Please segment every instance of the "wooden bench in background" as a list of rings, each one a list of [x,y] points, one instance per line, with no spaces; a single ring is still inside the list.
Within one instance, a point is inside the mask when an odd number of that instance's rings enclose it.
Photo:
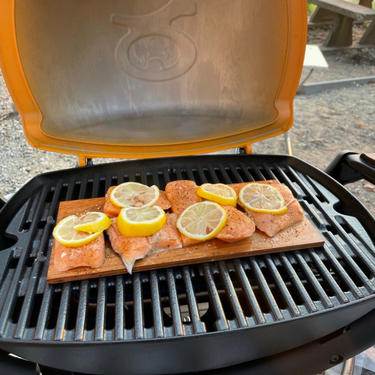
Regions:
[[[311,17],[309,22],[316,23],[328,20],[333,20],[333,25],[331,30],[324,43],[325,46],[330,47],[346,47],[351,46],[353,42],[352,33],[353,21],[358,21],[362,22],[367,21],[371,21],[359,43],[364,45],[369,44],[375,44],[375,10],[371,9],[372,0],[360,0],[360,4],[355,4],[347,2],[343,0],[308,0],[308,2],[317,5],[317,8]]]

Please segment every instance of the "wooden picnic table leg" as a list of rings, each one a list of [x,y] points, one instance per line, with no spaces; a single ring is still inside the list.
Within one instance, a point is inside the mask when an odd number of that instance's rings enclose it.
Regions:
[[[364,34],[359,42],[359,44],[375,44],[375,20],[373,20],[369,26],[367,28]]]
[[[352,45],[352,33],[353,19],[338,14],[334,14],[334,22],[331,30],[324,43],[324,45],[330,47],[334,46],[343,47],[347,47]]]
[[[327,21],[332,21],[333,17],[334,19],[334,14],[332,11],[319,7],[317,7],[314,11],[310,18],[310,22],[313,23],[319,23]]]

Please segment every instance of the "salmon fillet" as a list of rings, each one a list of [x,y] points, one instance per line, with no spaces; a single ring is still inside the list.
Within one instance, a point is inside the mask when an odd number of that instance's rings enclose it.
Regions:
[[[162,250],[175,249],[182,247],[181,237],[179,232],[176,226],[178,215],[173,213],[167,213],[166,215],[167,219],[166,222],[161,230],[153,235],[148,237],[148,240],[150,244],[152,253]]]
[[[111,244],[114,251],[119,254],[128,272],[131,274],[135,261],[143,258],[148,255],[151,250],[151,247],[146,237],[124,237],[119,230],[117,226],[117,218],[111,218],[112,224],[106,231],[108,235]]]
[[[292,193],[288,187],[279,183],[276,181],[270,180],[272,181],[262,181],[257,183],[263,183],[270,184],[279,190],[288,206],[288,209],[285,214],[279,215],[260,213],[245,209],[245,212],[255,221],[256,228],[268,235],[269,237],[273,237],[282,230],[287,228],[294,224],[303,220],[304,214],[299,202],[295,199]],[[247,183],[230,184],[238,193]]]
[[[100,268],[104,264],[105,258],[105,245],[104,236],[102,233],[98,238],[83,246],[73,248],[64,246],[57,241],[54,242],[55,249],[54,266],[57,271],[66,271],[74,268],[81,267]]]
[[[221,240],[227,242],[235,242],[250,236],[254,233],[255,229],[255,225],[252,219],[244,213],[235,208],[231,206],[223,206],[228,216],[227,221],[224,227],[216,237]]]
[[[119,214],[122,208],[115,205],[110,201],[109,197],[111,193],[116,186],[113,186],[108,189],[105,197],[105,201],[103,209],[104,213],[105,213],[110,217],[117,217]],[[159,198],[155,204],[153,205],[156,205],[160,207],[164,210],[168,210],[171,206],[170,202],[168,200],[164,191],[160,190],[160,194]]]
[[[251,236],[254,232],[256,228],[253,219],[246,215],[246,214],[231,206],[222,206],[226,211],[228,216],[227,221],[224,227],[220,232],[215,238],[219,239],[226,242],[235,242]],[[181,234],[180,233],[182,243],[184,247],[196,244],[203,241],[192,239]]]
[[[170,182],[166,185],[165,190],[166,196],[170,203],[173,212],[179,215],[187,208],[193,204],[204,201],[203,199],[197,195],[196,190],[197,192],[198,187],[194,181],[188,180],[180,180],[176,181]]]
[[[171,204],[167,198],[165,191],[161,190],[159,190],[160,194],[158,199],[154,205],[157,206],[161,207],[164,211],[166,211],[171,208]]]
[[[183,247],[185,247],[196,244],[201,243],[203,242],[200,240],[192,239],[180,233],[181,239],[181,240]]]

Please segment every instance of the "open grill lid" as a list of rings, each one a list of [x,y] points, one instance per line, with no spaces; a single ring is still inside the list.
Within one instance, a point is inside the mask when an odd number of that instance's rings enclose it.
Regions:
[[[77,154],[86,157],[115,157],[138,158],[202,153],[249,144],[284,132],[292,126],[292,106],[302,69],[307,30],[306,2],[298,0],[285,0],[274,2],[261,2],[254,0],[178,0],[80,1],[79,5],[73,0],[60,2],[23,0],[0,0],[0,65],[11,95],[23,122],[26,138],[32,146],[46,150]]]
[[[228,155],[207,156],[122,162],[49,173],[34,178],[7,203],[0,215],[1,240],[0,263],[0,348],[49,366],[78,372],[123,374],[125,369],[130,373],[171,373],[197,371],[227,366],[280,352],[312,341],[338,331],[373,308],[375,290],[374,277],[375,271],[374,220],[364,207],[343,187],[323,173],[296,158],[284,156]],[[165,187],[168,182],[177,179],[191,179],[198,183],[215,182],[231,183],[267,179],[277,179],[288,186],[301,204],[307,216],[325,238],[325,247],[159,270],[51,285],[46,283],[49,256],[52,242],[51,235],[60,201],[99,197],[104,195],[109,186],[129,180]],[[91,361],[83,361],[87,354]]]

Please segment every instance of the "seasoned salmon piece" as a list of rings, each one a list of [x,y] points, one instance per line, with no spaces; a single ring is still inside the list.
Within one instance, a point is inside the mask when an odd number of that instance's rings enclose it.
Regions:
[[[188,180],[179,180],[177,181],[169,182],[166,186],[165,190],[166,196],[170,203],[171,203],[172,211],[177,214],[180,215],[185,209],[193,204],[204,201],[203,199],[197,195],[196,190],[197,192],[198,187],[194,181]]]
[[[102,234],[91,242],[83,246],[72,248],[74,247],[65,247],[57,241],[54,242],[55,249],[54,266],[57,271],[66,271],[74,268],[81,267],[100,268],[104,264],[105,258],[105,246],[104,235]]]
[[[194,239],[192,239],[180,233],[181,239],[181,240],[183,247],[185,247],[196,244],[201,243],[202,243],[202,241]]]
[[[221,240],[227,242],[233,242],[241,240],[252,235],[256,229],[253,220],[244,213],[235,208],[231,206],[223,206],[228,215],[226,223],[224,227],[216,237]]]
[[[148,240],[152,249],[151,252],[155,252],[163,250],[181,248],[182,246],[181,237],[179,232],[176,226],[176,222],[179,215],[172,213],[166,213],[167,220],[162,229],[153,235],[148,237]]]
[[[246,214],[231,206],[222,206],[226,211],[228,216],[227,221],[224,227],[216,237],[216,238],[226,242],[235,242],[251,236],[254,232],[256,228],[253,220],[248,216]],[[183,246],[184,247],[196,244],[203,241],[192,239],[181,234],[180,233]]]
[[[171,204],[167,198],[165,191],[161,190],[159,190],[160,194],[158,199],[154,205],[157,206],[161,207],[164,211],[166,211],[171,208]]]
[[[288,187],[284,185],[278,183],[274,183],[273,186],[278,189],[283,196],[286,204],[288,205],[288,209],[285,214],[279,215],[264,213],[260,213],[245,209],[245,211],[254,221],[257,228],[258,229],[266,234],[270,237],[272,237],[282,230],[287,228],[294,224],[303,220],[304,214],[302,209],[298,201],[294,197],[292,193]]]
[[[112,224],[106,231],[114,251],[119,254],[128,272],[131,274],[134,264],[136,260],[142,259],[150,253],[151,247],[146,237],[124,237],[119,230],[117,226],[117,218],[111,218]]]
[[[109,197],[111,193],[116,186],[111,186],[107,191],[104,204],[103,211],[110,217],[116,217],[120,214],[119,213],[122,208],[115,205],[110,201]],[[160,192],[159,198],[157,201],[154,205],[156,205],[160,207],[164,210],[168,210],[171,206],[170,202],[168,200],[164,191],[160,190],[159,192]]]
[[[119,214],[122,208],[115,205],[110,201],[109,197],[111,193],[116,186],[111,186],[107,191],[105,198],[105,201],[103,209],[104,213],[105,213],[110,217],[117,217]]]

